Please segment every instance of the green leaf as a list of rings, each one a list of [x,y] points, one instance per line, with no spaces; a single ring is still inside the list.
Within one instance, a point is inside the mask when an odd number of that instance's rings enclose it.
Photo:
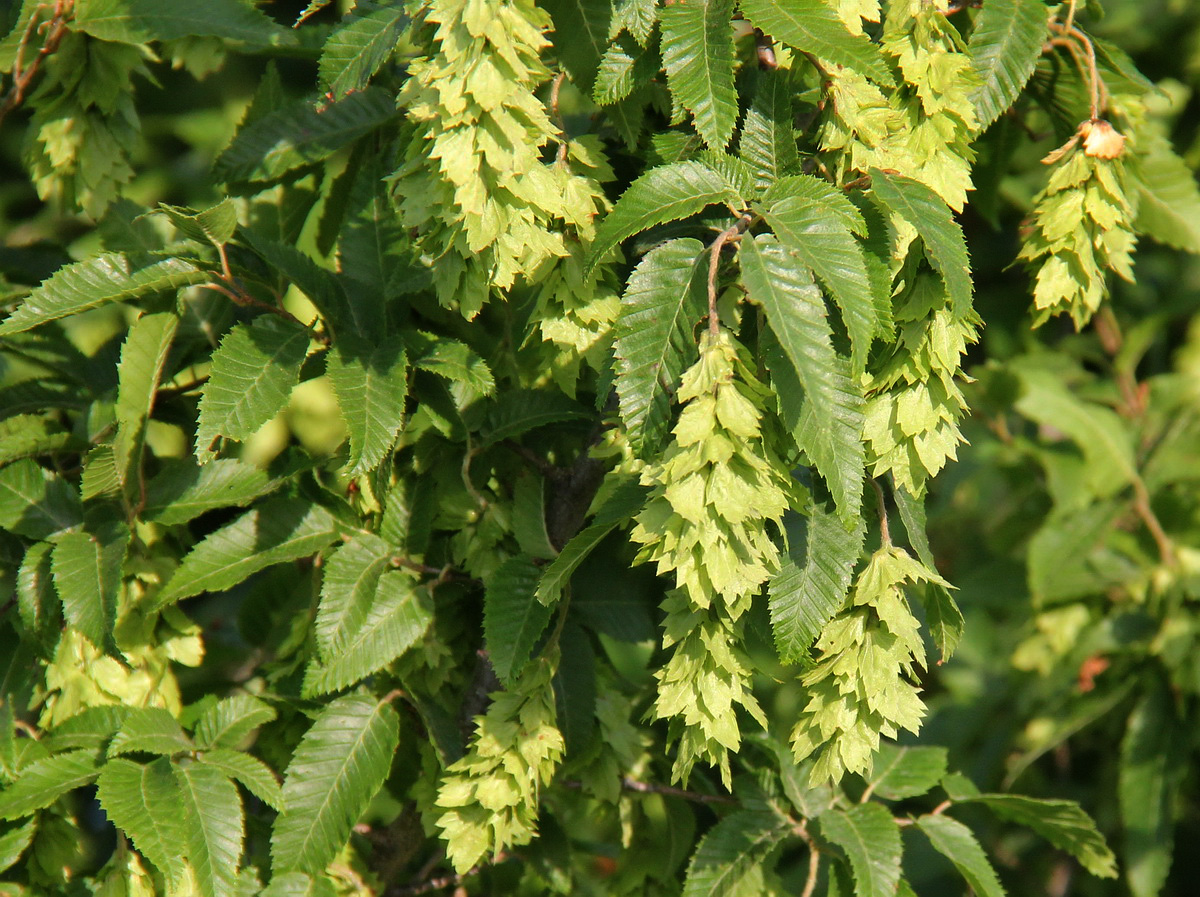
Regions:
[[[404,337],[408,347],[408,356],[413,367],[430,372],[454,382],[460,382],[484,395],[491,395],[495,388],[494,378],[486,362],[472,349],[460,341],[414,330],[406,332]]]
[[[20,459],[44,456],[59,456],[74,441],[71,434],[67,432],[55,421],[37,414],[17,414],[0,421],[0,466]]]
[[[540,559],[551,559],[558,553],[551,541],[546,527],[545,508],[545,479],[539,475],[527,472],[516,479],[513,489],[513,501],[512,518],[513,534],[522,552],[532,557]]]
[[[771,851],[785,839],[789,832],[787,820],[777,813],[763,810],[738,810],[723,818],[705,834],[699,843],[688,867],[682,897],[732,897],[739,894],[762,892],[762,874],[761,865]]]
[[[383,326],[379,300],[349,302],[342,285],[334,273],[318,264],[311,256],[292,245],[272,238],[254,228],[241,228],[241,236],[254,252],[262,258],[268,268],[303,292],[326,320],[352,325],[359,333],[378,336]]]
[[[270,316],[257,318],[251,325],[239,325],[228,333],[212,356],[212,370],[201,397],[195,443],[197,456],[202,462],[213,458],[213,445],[218,436],[240,441],[248,439],[281,410],[299,379],[300,369],[307,352],[310,335],[302,326]]]
[[[596,514],[592,524],[578,533],[570,539],[553,562],[544,569],[537,591],[537,601],[552,608],[560,598],[573,573],[599,543],[615,528],[632,518],[644,504],[649,490],[633,479],[623,482],[613,490],[609,498]]]
[[[237,209],[232,199],[226,198],[216,205],[202,211],[160,203],[157,208],[165,214],[176,228],[186,237],[201,243],[209,243],[217,247],[223,246],[231,240],[238,225]]]
[[[30,634],[41,640],[44,650],[49,651],[57,643],[61,626],[61,604],[53,584],[52,563],[53,544],[49,542],[35,542],[27,548],[18,570],[16,588],[18,607],[21,623]]]
[[[411,268],[405,252],[408,241],[407,232],[396,214],[384,180],[391,172],[386,155],[382,152],[365,154],[348,195],[346,219],[338,235],[337,247],[338,267],[344,278],[357,287],[357,301],[350,306],[351,315],[360,336],[375,336],[384,322],[385,303],[411,288]],[[375,301],[363,301],[367,296]]]
[[[531,655],[535,644],[549,622],[552,609],[535,598],[542,570],[529,557],[517,556],[506,561],[487,579],[484,602],[484,637],[493,669],[502,683],[509,687]]]
[[[1134,897],[1154,897],[1161,892],[1172,864],[1172,854],[1175,843],[1173,809],[1179,787],[1188,769],[1187,725],[1175,713],[1172,691],[1164,684],[1156,682],[1139,699],[1130,715],[1121,745],[1118,781],[1118,794],[1123,832],[1125,878]]]
[[[544,6],[552,17],[554,30],[553,44],[560,63],[576,86],[586,94],[590,94],[600,60],[607,47],[613,0],[544,0]]]
[[[125,759],[109,760],[97,780],[97,799],[109,820],[133,842],[134,847],[162,872],[173,887],[180,883],[184,875],[181,851],[184,833],[180,812],[182,796],[170,763],[165,757],[144,765]]]
[[[122,705],[101,705],[87,708],[63,721],[44,736],[39,743],[51,752],[58,753],[70,750],[87,750],[95,756],[102,756],[107,744],[119,729],[132,708]]]
[[[670,426],[671,399],[684,369],[693,363],[698,353],[692,332],[706,311],[707,255],[699,241],[690,238],[673,240],[648,252],[631,274],[622,301],[622,311],[615,328],[616,386],[622,418],[631,447],[639,457],[653,456]]]
[[[696,161],[680,161],[657,167],[638,177],[625,191],[598,228],[586,266],[589,271],[613,249],[626,239],[654,226],[688,217],[715,203],[741,207],[741,199],[724,178],[708,166]]]
[[[815,197],[797,193],[777,199],[769,205],[755,205],[783,245],[813,271],[838,304],[851,342],[852,368],[856,374],[864,369],[867,353],[878,328],[879,322],[863,251],[845,220],[830,212],[830,207]]]
[[[973,286],[970,275],[970,264],[965,238],[950,209],[937,193],[924,184],[910,178],[873,168],[870,172],[872,192],[887,210],[903,218],[916,229],[924,243],[931,263],[945,283],[955,314],[963,317],[969,313]]]
[[[338,893],[333,883],[328,877],[319,874],[314,878],[302,872],[293,871],[280,875],[273,876],[269,884],[259,893],[259,897],[337,897]]]
[[[242,42],[254,46],[285,46],[295,42],[292,35],[251,3],[244,0],[207,0],[201,5],[185,0],[88,0],[76,9],[72,27],[102,40],[131,44],[140,44],[191,37],[213,37]]]
[[[224,698],[205,710],[197,721],[193,733],[198,747],[207,750],[218,748],[238,748],[254,730],[276,718],[276,712],[269,704],[248,694],[240,694]]]
[[[319,63],[318,75],[321,85],[336,98],[366,87],[369,80],[392,55],[408,19],[402,7],[386,3],[381,5],[360,0],[324,42]]]
[[[181,797],[180,806],[188,858],[203,897],[227,897],[236,893],[244,833],[243,807],[236,788],[222,770],[189,760],[183,760],[173,766]]]
[[[78,494],[63,478],[45,471],[32,460],[23,459],[0,469],[0,528],[38,541],[82,523],[82,509]]]
[[[1072,855],[1092,874],[1101,878],[1114,878],[1117,874],[1115,858],[1093,820],[1073,801],[1035,798],[1011,794],[986,794],[956,798],[957,802],[969,801],[983,803],[1000,817],[1031,829],[1056,847]]]
[[[855,69],[884,85],[894,85],[894,80],[877,46],[866,35],[853,35],[824,0],[740,0],[741,11],[753,25],[778,40],[802,52],[810,53],[829,62]]]
[[[15,312],[0,325],[0,336],[10,335],[111,302],[136,299],[154,292],[171,291],[207,280],[211,275],[186,259],[139,253],[112,252],[100,254],[63,267],[24,298]]]
[[[20,824],[0,826],[0,873],[14,866],[31,844],[37,829],[37,820],[32,818]]]
[[[100,771],[96,764],[95,754],[90,751],[72,751],[37,760],[23,769],[17,782],[0,794],[0,820],[14,820],[51,805],[61,796],[77,788],[90,784]]]
[[[737,94],[734,83],[734,52],[732,28],[733,0],[695,0],[691,2],[667,5],[660,10],[663,61],[673,99],[692,113],[697,131],[711,149],[723,150],[731,138],[738,116]]]
[[[865,536],[865,527],[860,517],[856,518],[854,528],[848,531],[843,520],[823,502],[815,500],[808,514],[802,566],[799,556],[800,546],[793,544],[778,573],[770,580],[768,588],[771,622],[777,653],[786,664],[798,662],[809,657],[809,648],[827,623],[844,605],[849,589],[854,568],[861,554]]]
[[[956,649],[965,628],[965,622],[960,609],[947,588],[942,583],[924,583],[921,593],[926,613],[926,624],[944,661],[950,659]],[[923,501],[914,497],[902,486],[895,486],[893,493],[910,543],[920,560],[928,569],[937,571],[937,567],[926,533],[926,515]]]
[[[925,794],[938,784],[947,774],[947,750],[940,747],[905,747],[881,741],[873,764],[869,785],[878,796],[891,800],[901,800]]]
[[[215,749],[202,752],[198,756],[199,763],[219,769],[227,778],[236,779],[251,793],[277,811],[283,807],[283,797],[280,785],[273,772],[260,759],[242,751],[226,749]]]
[[[271,479],[264,471],[236,459],[216,459],[199,466],[191,457],[184,459],[161,459],[161,470],[149,480],[140,517],[164,525],[173,525],[185,523],[211,510],[245,506],[276,488],[280,483]]]
[[[131,708],[109,745],[107,754],[110,758],[130,753],[141,752],[170,756],[179,753],[192,751],[195,746],[176,719],[164,708]]]
[[[990,862],[971,830],[961,822],[944,815],[927,815],[916,818],[916,825],[928,838],[934,848],[952,862],[962,875],[976,897],[1004,897],[1005,892]]]
[[[283,791],[284,810],[275,822],[271,851],[274,870],[278,873],[294,870],[318,873],[341,851],[349,838],[353,825],[358,821],[387,776],[398,741],[398,718],[391,706],[368,695],[346,695],[328,704],[297,746],[287,770]]]
[[[349,333],[341,333],[327,359],[327,371],[349,432],[350,452],[347,464],[349,476],[355,476],[375,469],[391,449],[403,424],[407,389],[407,358],[402,338],[394,336],[366,340]]]
[[[398,114],[392,94],[383,88],[368,87],[316,108],[305,102],[293,102],[249,123],[239,131],[228,148],[219,156],[214,165],[214,174],[221,180],[231,183],[261,183],[279,180],[295,170],[321,162],[342,148],[389,123]]]
[[[780,246],[772,237],[744,238],[739,245],[739,262],[750,299],[763,308],[772,331],[804,392],[805,402],[814,420],[810,431],[816,438],[804,446],[813,462],[830,487],[845,520],[858,516],[861,505],[865,460],[862,435],[862,395],[853,389],[846,361],[835,353],[824,301],[806,265],[795,254]]]
[[[662,66],[657,51],[641,48],[632,40],[623,36],[605,50],[599,64],[592,91],[593,100],[601,106],[611,106],[629,98],[634,92],[643,88],[652,80]]]
[[[981,81],[970,96],[976,109],[979,131],[983,131],[1013,104],[1034,72],[1048,34],[1049,13],[1042,0],[990,0],[983,7],[975,21],[967,47],[972,66]]]
[[[97,647],[115,655],[116,650],[113,634],[122,579],[122,568],[130,537],[129,529],[115,525],[101,535],[75,530],[60,537],[54,549],[51,565],[54,583],[62,602],[65,621],[84,635]]]
[[[209,591],[223,591],[242,581],[252,574],[274,564],[308,556],[326,547],[338,538],[339,530],[334,517],[322,507],[301,499],[277,499],[265,502],[209,536],[193,548],[157,597],[153,608],[160,609],[181,599]]]
[[[769,69],[759,72],[755,93],[739,135],[738,148],[739,155],[754,171],[758,185],[765,186],[776,181],[799,163],[796,137],[793,129],[792,99],[793,93],[787,77],[782,71]]]
[[[173,313],[141,315],[130,329],[123,345],[118,370],[119,383],[116,406],[117,431],[114,438],[113,447],[117,475],[121,483],[133,494],[140,492],[142,455],[145,432],[178,323],[178,317]]]
[[[576,420],[590,420],[595,416],[592,411],[558,391],[515,389],[499,394],[490,407],[485,425],[482,432],[482,446],[488,446],[512,438],[546,425]]]
[[[1143,145],[1137,157],[1137,215],[1135,221],[1136,230],[1151,237],[1160,243],[1193,253],[1200,253],[1200,193],[1193,173],[1186,162],[1175,153],[1167,139],[1154,131],[1138,134],[1139,143]]]
[[[891,897],[895,894],[900,875],[902,848],[899,828],[886,807],[877,803],[858,804],[847,811],[831,809],[819,817],[818,823],[821,836],[839,847],[849,860],[855,883],[855,897]]]
[[[306,672],[302,692],[306,697],[336,691],[354,684],[391,663],[421,639],[433,621],[425,589],[418,587],[409,571],[396,570],[385,573],[381,578],[373,601],[361,626],[346,643],[319,663],[313,662]]]
[[[389,545],[377,536],[367,533],[359,533],[334,551],[326,563],[322,584],[320,602],[314,626],[314,631],[318,652],[325,659],[344,651],[345,646],[360,630],[367,617],[383,572],[391,568],[392,551]]]

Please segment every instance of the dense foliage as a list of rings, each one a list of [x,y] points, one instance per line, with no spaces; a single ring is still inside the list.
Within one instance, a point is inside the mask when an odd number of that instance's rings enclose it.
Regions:
[[[1196,97],[1200,19],[1186,2],[995,0],[322,0],[26,0],[1,5],[0,221],[0,895],[412,895],[459,888],[463,893],[704,895],[1190,894],[1196,869],[1185,850],[1200,808],[1190,767],[1200,722],[1200,264]]]

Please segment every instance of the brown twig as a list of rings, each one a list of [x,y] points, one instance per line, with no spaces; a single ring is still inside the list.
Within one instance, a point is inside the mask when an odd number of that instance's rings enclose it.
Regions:
[[[672,786],[645,782],[628,777],[623,777],[621,781],[623,789],[631,792],[647,794],[657,794],[674,797],[698,803],[709,804],[734,805],[740,803],[736,798],[726,795],[710,795],[678,788]]]
[[[810,897],[814,894],[817,883],[820,863],[820,851],[810,838],[808,841],[809,857],[808,872],[804,887],[800,894],[800,897]]]
[[[73,7],[73,0],[54,0],[52,18],[38,25],[38,14],[47,4],[41,4],[35,8],[20,41],[13,66],[13,84],[0,106],[0,124],[7,114],[23,102],[29,87],[45,59],[55,51],[66,33],[66,20]],[[45,36],[37,55],[26,69],[24,65],[24,52],[36,32],[44,32]]]
[[[386,892],[386,897],[413,897],[452,887],[456,887],[469,878],[476,876],[486,867],[504,862],[511,858],[510,854],[501,851],[491,862],[486,864],[482,863],[473,867],[466,872],[436,877],[405,886],[391,889]]]
[[[747,213],[741,216],[735,224],[720,233],[711,246],[707,286],[708,299],[709,331],[714,338],[719,334],[719,315],[717,309],[717,297],[716,282],[721,250],[727,242],[737,239],[749,226],[753,219],[751,215]]]
[[[890,526],[888,516],[886,500],[882,488],[874,478],[869,479],[876,493],[878,506],[878,512],[880,527],[880,536],[882,545],[886,547],[890,547],[892,543],[890,533]]]

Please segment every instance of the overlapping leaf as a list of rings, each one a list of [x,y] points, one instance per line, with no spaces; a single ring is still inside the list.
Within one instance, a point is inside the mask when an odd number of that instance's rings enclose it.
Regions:
[[[990,0],[983,7],[975,22],[967,48],[974,69],[981,81],[972,94],[980,131],[984,130],[1013,104],[1032,75],[1048,34],[1048,10],[1042,0]]]
[[[397,336],[366,340],[349,333],[342,333],[328,358],[327,371],[349,432],[350,455],[346,465],[351,476],[375,469],[392,447],[403,424],[407,391],[407,359],[403,340]]]
[[[15,784],[0,793],[0,819],[13,820],[30,814],[49,805],[67,792],[91,783],[100,772],[93,751],[79,750],[63,753],[37,760],[22,770],[21,776]]]
[[[731,20],[734,4],[733,0],[696,0],[692,2],[667,5],[659,12],[663,36],[663,60],[671,92],[675,100],[692,113],[697,131],[711,149],[722,150],[729,143],[738,115],[737,96],[734,83],[734,52]]]
[[[117,431],[114,438],[113,449],[117,476],[126,487],[141,482],[141,459],[145,432],[167,357],[178,323],[175,313],[141,315],[130,329],[123,346],[118,371],[119,382],[116,407]]]
[[[266,472],[236,459],[216,459],[200,466],[191,459],[168,459],[160,460],[161,469],[148,483],[140,517],[166,525],[185,523],[209,511],[222,508],[243,507],[277,487],[278,482],[270,478]]]
[[[110,760],[97,780],[96,797],[109,820],[131,840],[135,848],[157,867],[172,884],[178,883],[183,875],[181,848],[184,839],[183,824],[180,815],[181,796],[179,786],[169,761],[164,757],[144,765],[125,759]]]
[[[899,879],[902,848],[899,828],[886,807],[877,803],[858,804],[847,811],[833,809],[819,816],[820,834],[844,852],[849,861],[855,884],[855,894],[859,897],[891,897],[895,894]]]
[[[322,86],[336,97],[364,88],[369,80],[393,53],[407,19],[402,7],[388,3],[358,2],[355,7],[324,42],[318,68],[318,76]]]
[[[63,615],[68,624],[81,632],[96,646],[114,652],[113,628],[116,622],[123,563],[130,535],[124,526],[115,526],[98,533],[75,531],[64,534],[56,543],[51,564],[55,586],[63,603]]]
[[[487,581],[484,604],[484,635],[493,669],[502,683],[509,684],[532,654],[534,646],[550,619],[551,608],[535,598],[542,570],[529,558],[518,556],[509,559],[497,569]]]
[[[278,25],[252,3],[244,0],[207,0],[201,5],[188,0],[88,0],[75,11],[73,27],[102,40],[134,44],[194,37],[213,37],[242,42],[254,46],[288,45],[295,42],[291,33]]]
[[[188,859],[202,897],[225,897],[236,892],[244,837],[243,807],[236,788],[221,769],[185,759],[173,767],[179,788],[182,824]]]
[[[822,0],[740,0],[741,11],[757,28],[800,51],[810,53],[822,59],[860,71],[882,84],[891,85],[894,81],[877,46],[864,35],[852,35],[832,9]]]
[[[788,834],[787,820],[777,813],[767,810],[748,809],[734,812],[722,819],[706,833],[699,843],[688,866],[682,897],[728,897],[762,890],[761,862]]]

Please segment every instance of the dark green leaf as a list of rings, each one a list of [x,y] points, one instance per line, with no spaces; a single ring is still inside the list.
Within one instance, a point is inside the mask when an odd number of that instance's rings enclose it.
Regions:
[[[544,5],[552,16],[554,31],[554,46],[560,62],[578,88],[586,94],[590,94],[601,56],[607,47],[613,0],[545,0]]]
[[[723,150],[732,136],[738,115],[737,96],[734,83],[734,52],[732,28],[733,0],[693,0],[689,2],[666,5],[660,12],[663,61],[673,99],[692,113],[697,131],[711,149]]]
[[[179,319],[174,313],[142,314],[130,329],[123,345],[118,370],[119,383],[116,406],[117,431],[114,438],[113,449],[117,478],[133,494],[140,494],[142,454],[146,428]]]
[[[165,525],[185,523],[211,510],[245,506],[279,486],[264,471],[236,459],[216,459],[200,466],[191,458],[161,460],[162,469],[148,482],[141,517]]]
[[[484,634],[489,656],[495,673],[502,683],[509,685],[530,658],[534,645],[550,620],[551,608],[538,601],[535,596],[542,571],[530,558],[519,556],[508,559],[487,579],[484,603]]]
[[[944,815],[924,815],[917,818],[916,825],[928,838],[933,847],[951,861],[963,876],[976,897],[1004,897],[1005,892],[994,870],[971,830],[961,822]]]
[[[82,522],[82,509],[78,495],[65,480],[44,470],[31,460],[23,459],[0,469],[0,527],[16,534],[39,540],[78,525]]]
[[[295,42],[290,32],[276,24],[267,15],[245,0],[207,0],[199,5],[189,0],[88,0],[75,11],[73,27],[102,40],[133,44],[193,37],[216,37],[257,46],[287,45]]]
[[[201,243],[209,243],[218,247],[225,245],[231,240],[238,225],[237,209],[232,199],[227,198],[216,205],[202,211],[159,203],[158,207],[184,236]]]
[[[860,71],[881,84],[892,85],[894,81],[877,46],[866,35],[853,35],[824,0],[740,0],[740,6],[743,13],[754,25],[773,37],[802,52],[808,52],[824,60]]]
[[[549,559],[557,555],[546,528],[545,507],[545,479],[538,474],[526,473],[517,479],[513,488],[513,508],[512,515],[513,533],[522,552],[534,558]]]
[[[902,848],[899,828],[886,807],[877,803],[858,804],[847,811],[832,809],[821,815],[818,822],[821,836],[842,849],[849,861],[854,879],[856,897],[894,897],[899,879]]]
[[[94,754],[90,751],[73,751],[38,760],[22,770],[21,776],[15,784],[0,793],[0,819],[13,820],[28,815],[51,804],[67,792],[91,783],[99,772]]]
[[[327,372],[349,431],[350,455],[347,464],[349,475],[354,476],[375,469],[391,449],[403,424],[407,391],[407,360],[403,340],[396,336],[368,340],[342,332],[328,357]]]
[[[487,363],[467,345],[457,340],[437,336],[419,331],[407,331],[405,335],[410,362],[415,367],[455,382],[461,382],[486,396],[494,392],[495,382]]]
[[[318,69],[319,82],[336,97],[364,88],[370,79],[393,53],[407,20],[403,7],[388,3],[378,4],[360,0],[324,42]]]
[[[961,611],[946,587],[939,583],[926,583],[921,592],[926,613],[926,623],[944,662],[952,656],[962,636],[965,624]],[[902,486],[897,486],[893,493],[911,545],[922,563],[931,570],[937,571],[937,567],[926,533],[926,516],[923,501],[914,497]]]
[[[869,785],[878,796],[892,800],[901,800],[926,794],[944,778],[947,772],[947,750],[940,747],[905,747],[882,741],[874,759]]]
[[[590,410],[558,391],[517,389],[505,392],[497,397],[490,407],[483,433],[482,445],[486,446],[522,435],[527,432],[549,424],[575,420],[591,420],[594,415]]]
[[[776,181],[799,162],[796,137],[793,129],[792,102],[792,91],[786,75],[778,70],[765,70],[759,73],[755,94],[747,113],[739,136],[738,153],[754,171],[759,186],[766,186]]]
[[[1048,35],[1049,13],[1042,0],[989,0],[983,7],[975,21],[967,49],[972,65],[980,80],[971,97],[976,108],[979,130],[984,130],[1013,104],[1032,75]]]
[[[738,810],[725,817],[709,830],[700,841],[689,864],[683,890],[683,897],[728,897],[762,890],[762,863],[767,856],[788,834],[788,822],[777,813],[759,810]]]

